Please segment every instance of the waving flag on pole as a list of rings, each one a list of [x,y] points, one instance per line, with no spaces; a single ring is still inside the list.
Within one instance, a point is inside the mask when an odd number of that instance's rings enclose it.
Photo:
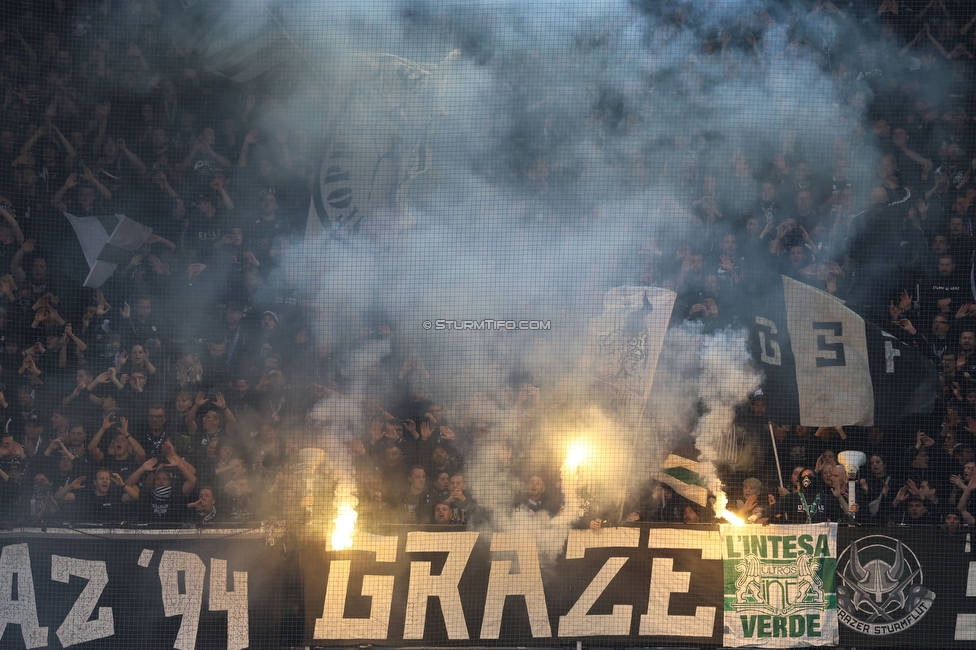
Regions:
[[[607,410],[617,414],[620,424],[636,431],[651,391],[659,357],[676,297],[674,292],[662,288],[641,286],[620,286],[612,289],[605,294],[602,315],[591,321],[589,335],[590,347],[589,370],[605,398]]]
[[[345,64],[358,75],[342,101],[333,105],[327,142],[319,172],[314,182],[306,229],[306,242],[326,234],[341,241],[355,235],[366,221],[383,219],[385,228],[395,233],[411,228],[417,222],[409,206],[411,188],[431,167],[433,150],[428,144],[438,119],[447,112],[441,101],[453,64],[461,55],[456,49],[436,63],[420,63],[388,52],[348,53]]]
[[[668,485],[680,495],[701,506],[706,506],[708,494],[706,471],[698,461],[671,453],[661,464],[659,469],[650,469],[649,477]]]
[[[77,236],[90,269],[83,286],[95,288],[100,287],[115,271],[120,263],[130,259],[133,252],[140,248],[152,234],[152,229],[137,222],[124,215],[117,215],[98,218],[94,217],[77,217],[66,212],[63,215],[69,220]]]
[[[766,377],[764,392],[770,420],[784,424],[793,423],[809,426],[880,425],[893,424],[912,414],[930,412],[939,386],[936,367],[918,350],[860,316],[834,296],[783,275],[781,281],[757,301],[752,324],[754,358],[761,363]]]
[[[185,6],[185,14],[173,14],[168,18],[176,24],[170,26],[181,47],[191,47],[199,53],[204,69],[239,83],[249,81],[295,58],[301,53],[275,11],[280,11],[278,3],[262,0],[230,0],[222,3],[203,3]]]

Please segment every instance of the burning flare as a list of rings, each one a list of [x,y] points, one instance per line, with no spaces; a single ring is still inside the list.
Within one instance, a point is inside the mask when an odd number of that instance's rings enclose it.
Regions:
[[[562,489],[568,511],[575,519],[584,515],[588,506],[579,493],[583,479],[582,467],[591,457],[591,447],[587,441],[579,439],[572,442],[568,445],[566,458],[561,468]]]
[[[733,525],[738,526],[745,525],[745,521],[733,512],[727,509],[728,499],[724,491],[719,489],[715,491],[716,498],[715,511],[716,517],[724,519]]]
[[[576,472],[580,465],[586,461],[592,453],[588,443],[582,440],[578,440],[573,442],[568,446],[566,459],[563,466],[564,471]]]
[[[338,506],[336,518],[333,521],[335,526],[331,539],[331,545],[333,550],[344,550],[350,548],[353,543],[353,537],[355,530],[355,525],[358,515],[351,501],[344,501]]]

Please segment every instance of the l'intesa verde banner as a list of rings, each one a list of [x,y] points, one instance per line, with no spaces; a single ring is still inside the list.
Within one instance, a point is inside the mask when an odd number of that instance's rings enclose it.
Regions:
[[[57,529],[0,531],[0,648],[94,648],[269,649],[309,645],[544,646],[560,643],[721,645],[791,647],[838,644],[842,646],[976,648],[976,568],[971,535],[930,528],[838,528],[831,525],[715,527],[641,525],[600,530],[554,531],[550,538],[516,532],[482,532],[395,527],[356,534],[353,548],[334,552],[317,536],[262,530],[85,530]]]
[[[753,646],[784,648],[800,646],[836,645],[838,641],[837,598],[835,582],[835,570],[837,558],[837,524],[822,524],[802,526],[722,526],[724,577],[725,646]]]

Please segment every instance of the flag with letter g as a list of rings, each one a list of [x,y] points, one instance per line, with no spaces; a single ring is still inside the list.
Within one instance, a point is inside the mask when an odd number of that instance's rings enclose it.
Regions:
[[[935,367],[921,352],[880,327],[866,320],[832,295],[783,275],[782,282],[773,284],[766,293],[758,298],[753,309],[752,340],[754,358],[761,363],[765,376],[764,391],[769,419],[780,424],[800,424],[806,426],[891,425],[912,414],[930,412],[939,386]]]

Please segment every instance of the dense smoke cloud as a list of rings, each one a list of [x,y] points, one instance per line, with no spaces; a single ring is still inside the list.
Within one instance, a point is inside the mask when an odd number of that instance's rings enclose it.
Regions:
[[[306,3],[280,8],[279,17],[301,48],[302,70],[322,83],[298,83],[298,74],[278,76],[277,88],[287,99],[279,113],[328,149],[340,143],[356,156],[395,145],[396,162],[421,172],[409,186],[409,210],[378,208],[365,216],[360,233],[340,242],[321,237],[291,251],[291,277],[317,304],[316,341],[338,354],[345,344],[381,324],[393,328],[400,360],[410,349],[420,350],[430,375],[412,386],[449,404],[464,403],[491,427],[492,442],[474,441],[472,472],[497,477],[495,501],[505,503],[527,475],[491,474],[499,448],[537,442],[546,429],[540,421],[523,422],[503,395],[527,382],[542,388],[544,420],[563,403],[585,410],[589,382],[584,367],[585,327],[609,286],[639,283],[636,254],[645,238],[654,236],[670,251],[687,236],[691,217],[684,208],[709,174],[732,198],[732,221],[755,199],[758,164],[782,153],[822,166],[835,159],[835,144],[849,142],[872,96],[867,82],[852,75],[841,83],[824,70],[831,57],[854,56],[841,45],[877,35],[854,21],[840,22],[825,9],[798,26],[809,7],[772,2],[444,2],[390,1],[379,3]],[[666,453],[679,431],[712,440],[731,419],[731,409],[755,389],[756,379],[745,370],[743,334],[736,332],[703,339],[699,333],[677,332],[661,365],[649,416],[633,439],[632,456],[649,465]],[[539,319],[553,323],[549,333],[424,331],[422,321],[486,318]],[[705,399],[705,417],[696,424],[714,369],[734,366],[720,394]],[[851,171],[865,181],[872,175],[876,154],[863,146]],[[394,82],[384,73],[385,53],[418,64],[401,67]],[[535,457],[523,469],[543,463]]]
[[[709,12],[666,3],[652,12],[621,2],[535,6],[516,4],[387,3],[371,8],[330,6],[327,14],[300,14],[303,24],[324,28],[305,50],[328,83],[295,96],[290,108],[304,129],[320,129],[320,136],[342,138],[350,147],[371,147],[375,141],[395,136],[386,104],[366,105],[359,97],[376,98],[362,55],[384,52],[435,65],[460,48],[461,58],[433,73],[420,105],[400,106],[401,111],[437,111],[430,137],[430,170],[414,184],[410,205],[416,225],[392,240],[384,230],[389,214],[370,214],[363,225],[367,236],[327,250],[327,274],[320,278],[323,292],[358,311],[367,303],[384,308],[413,337],[424,317],[562,316],[558,331],[580,332],[571,315],[580,313],[581,289],[595,295],[610,282],[629,280],[626,264],[644,235],[657,234],[671,241],[680,240],[687,217],[675,204],[700,182],[699,169],[709,170],[745,201],[755,197],[753,175],[735,167],[739,152],[753,165],[788,146],[811,161],[831,159],[834,137],[847,137],[860,113],[819,67],[822,52],[788,44],[789,10],[755,3],[728,3],[727,16],[740,16],[726,55],[706,56],[706,38],[717,38],[725,3],[709,4]],[[741,38],[747,29],[755,29],[764,51],[761,63]],[[761,10],[781,22],[761,29]],[[429,341],[436,347],[452,345],[442,337]],[[342,101],[352,96],[353,111]]]

